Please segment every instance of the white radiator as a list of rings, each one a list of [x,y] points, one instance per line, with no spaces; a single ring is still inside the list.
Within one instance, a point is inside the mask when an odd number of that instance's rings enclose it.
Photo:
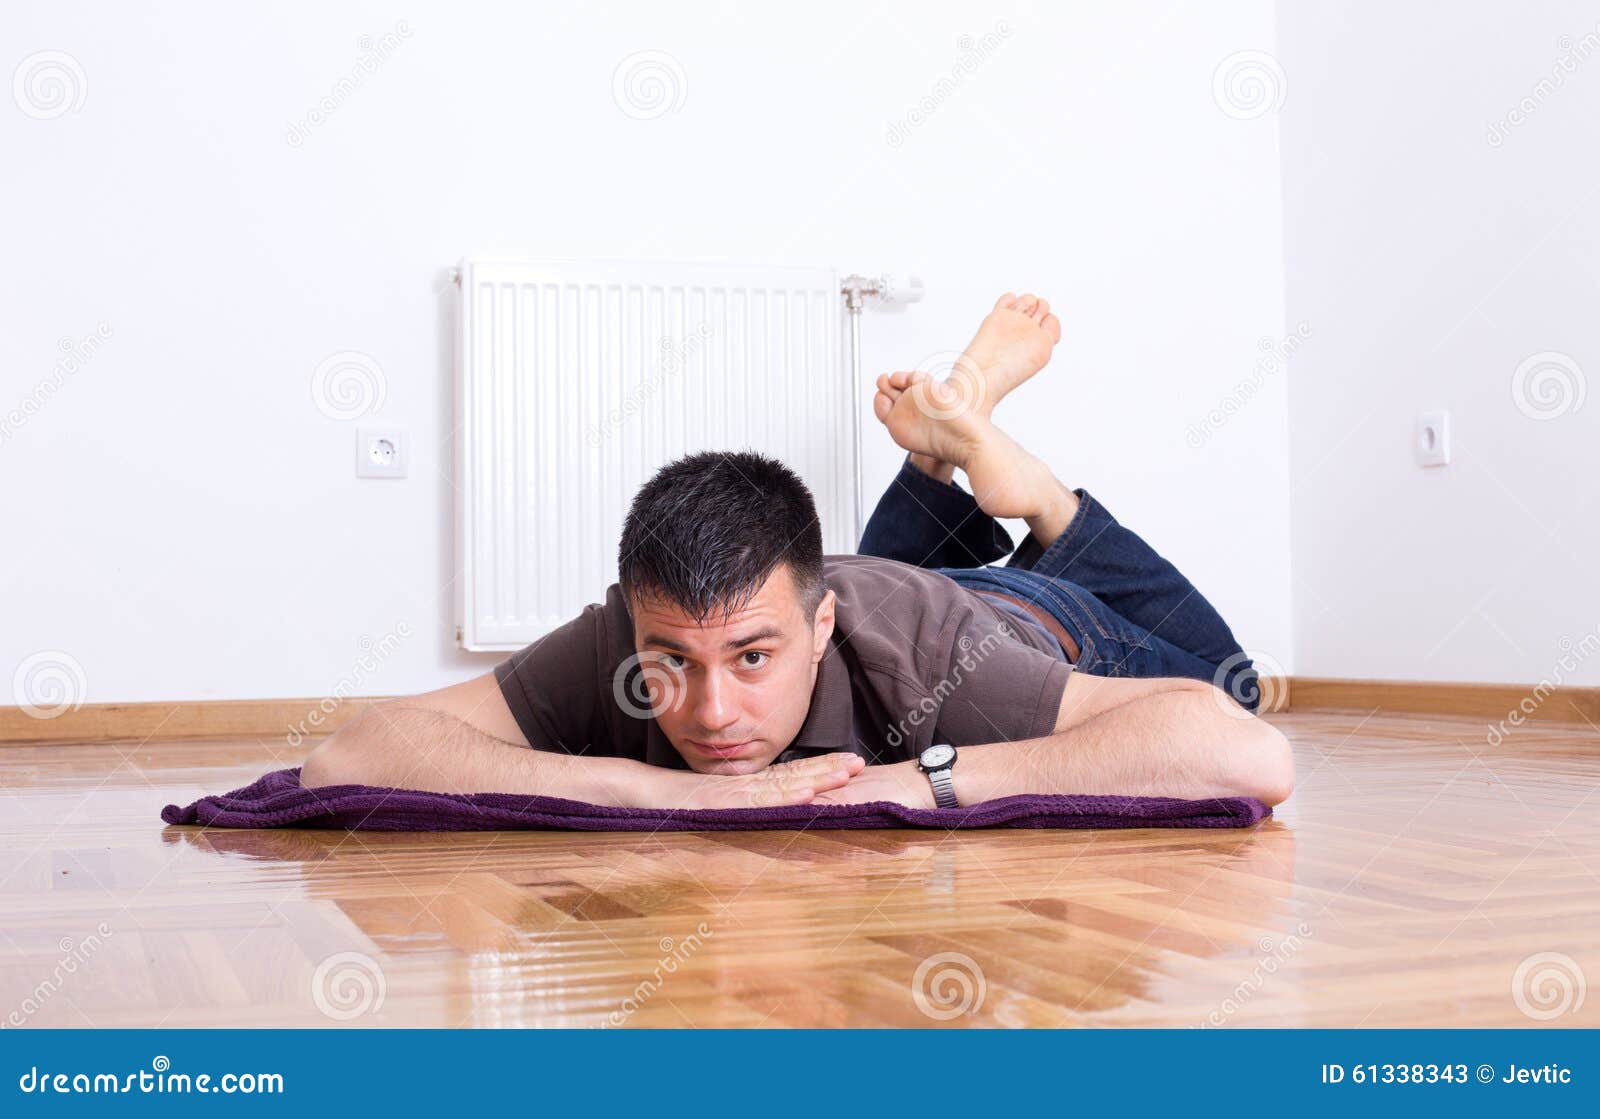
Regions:
[[[457,555],[460,644],[468,650],[517,650],[597,601],[617,576],[616,549],[627,506],[638,487],[665,462],[695,450],[752,448],[782,460],[803,476],[817,500],[826,553],[854,552],[857,425],[867,402],[855,400],[845,350],[839,277],[826,270],[632,262],[466,261],[460,267],[457,387]]]

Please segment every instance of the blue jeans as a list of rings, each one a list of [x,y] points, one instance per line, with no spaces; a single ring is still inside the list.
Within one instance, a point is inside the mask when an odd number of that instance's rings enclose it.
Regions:
[[[1215,683],[1253,711],[1259,702],[1259,687],[1251,661],[1219,614],[1185,576],[1083,490],[1078,488],[1079,510],[1061,535],[1045,548],[1031,534],[1018,548],[1003,527],[979,507],[972,495],[954,483],[940,482],[911,465],[909,456],[866,524],[858,552],[936,570],[968,588],[997,591],[1041,605],[1064,626],[1080,647],[1076,668],[1092,675],[1120,677],[1189,677]],[[985,566],[1010,554],[1004,567]]]

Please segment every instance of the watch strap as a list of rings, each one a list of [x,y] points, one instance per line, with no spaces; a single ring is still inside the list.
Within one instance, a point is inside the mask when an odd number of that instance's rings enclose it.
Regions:
[[[925,771],[932,786],[937,807],[943,809],[961,807],[954,791],[951,767],[947,766],[939,769]]]

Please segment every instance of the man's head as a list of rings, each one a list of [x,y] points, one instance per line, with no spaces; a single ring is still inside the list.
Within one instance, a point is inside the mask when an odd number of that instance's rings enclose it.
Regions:
[[[792,742],[807,714],[819,664],[834,629],[834,596],[823,581],[821,532],[812,495],[799,477],[778,461],[753,452],[703,452],[667,464],[639,490],[627,515],[619,548],[619,582],[628,601],[651,711],[659,727],[693,770],[705,773],[750,773],[765,767]]]

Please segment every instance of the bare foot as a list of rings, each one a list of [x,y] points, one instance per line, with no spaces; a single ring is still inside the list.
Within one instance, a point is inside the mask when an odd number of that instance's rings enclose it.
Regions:
[[[1027,521],[1030,531],[1044,546],[1049,546],[1069,524],[1078,507],[1078,498],[1060,482],[1045,463],[1019,445],[1007,434],[986,421],[977,446],[962,465],[975,501],[983,511],[996,518],[1020,518]]]
[[[972,398],[963,392],[963,386],[935,380],[928,373],[920,371],[902,371],[878,376],[873,404],[875,416],[885,425],[894,441],[912,454],[914,463],[921,466],[928,459],[952,466],[960,466],[982,438],[982,427],[991,427],[986,415],[974,407]]]
[[[929,456],[914,453],[909,456],[912,467],[916,469],[938,481],[949,483],[953,481],[955,468],[953,464],[936,459]]]
[[[977,387],[969,390],[975,398],[975,406],[987,417],[1001,399],[1044,367],[1061,337],[1061,322],[1050,310],[1048,302],[1029,293],[1018,297],[1008,293],[1000,297],[957,362],[950,375],[951,380],[962,378],[976,380]]]
[[[1044,366],[1061,335],[1060,320],[1050,312],[1048,302],[1029,293],[1019,297],[1009,292],[999,298],[966,350],[957,359],[945,382],[957,391],[951,396],[933,385],[919,390],[919,402],[936,418],[946,418],[956,410],[976,412],[988,418],[997,402]],[[954,465],[934,455],[911,451],[912,466],[939,481],[949,482],[953,479]],[[910,387],[916,374],[895,374],[894,388],[903,391]],[[897,425],[906,431],[919,426],[897,417]],[[879,391],[883,394],[885,378],[879,377]],[[878,417],[887,423],[886,412]]]
[[[955,466],[965,471],[975,501],[992,517],[1026,519],[1033,534],[1047,546],[1069,522],[1077,506],[1077,497],[1056,479],[1047,465],[994,425],[987,415],[965,405],[959,387],[933,380],[928,373],[913,371],[879,376],[873,410],[898,445],[911,452],[914,465],[947,481]],[[930,459],[938,466],[940,474],[924,465]]]

